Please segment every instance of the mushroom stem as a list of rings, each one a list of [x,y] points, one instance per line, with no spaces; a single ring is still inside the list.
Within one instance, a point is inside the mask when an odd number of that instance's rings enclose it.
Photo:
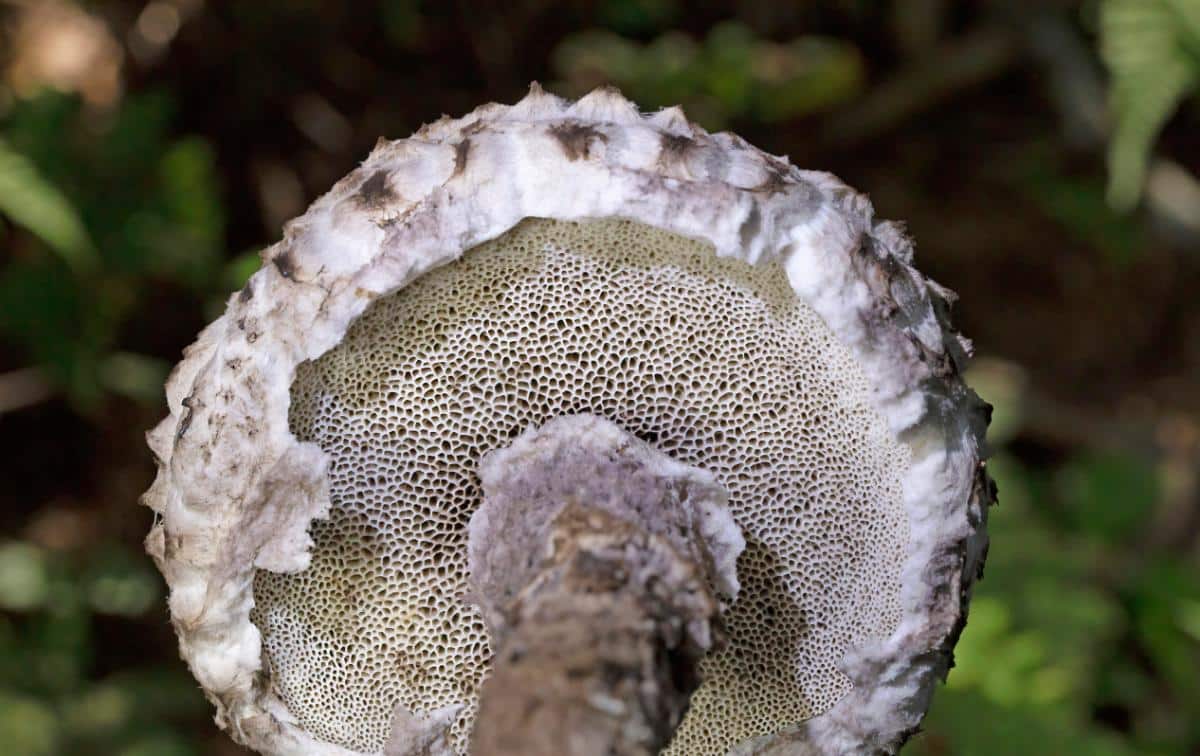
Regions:
[[[707,627],[718,618],[719,608],[697,565],[679,555],[669,544],[632,523],[579,503],[570,503],[556,519],[548,539],[549,553],[531,582],[504,611],[507,624],[494,640],[496,655],[492,675],[483,688],[472,753],[483,756],[522,755],[541,756],[609,754],[650,756],[666,745],[685,712],[690,695],[700,683],[696,665],[707,649],[688,634],[688,627]]]
[[[738,585],[732,567],[745,542],[726,508],[727,494],[706,471],[680,464],[609,422],[591,415],[560,417],[483,457],[480,470],[486,500],[471,520],[469,537],[470,581],[474,599],[489,624],[495,657],[490,677],[483,687],[471,751],[477,756],[644,755],[657,754],[670,739],[700,681],[697,665],[705,653],[723,640],[717,589],[732,594]]]

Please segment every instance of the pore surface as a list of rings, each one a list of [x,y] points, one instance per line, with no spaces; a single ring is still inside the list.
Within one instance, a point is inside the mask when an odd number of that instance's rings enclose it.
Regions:
[[[315,442],[331,456],[332,516],[311,526],[315,543],[311,568],[290,576],[259,571],[253,619],[262,631],[271,685],[306,730],[329,742],[370,753],[383,748],[396,704],[418,713],[458,702],[468,705],[451,732],[457,750],[465,753],[479,687],[488,664],[487,632],[477,612],[463,601],[467,574],[466,524],[482,500],[476,473],[481,456],[555,417],[586,412],[608,418],[682,462],[709,470],[730,493],[730,507],[748,542],[737,569],[742,593],[726,616],[731,644],[702,663],[705,680],[669,752],[707,755],[824,712],[850,688],[837,666],[846,649],[892,633],[900,619],[899,578],[908,532],[900,491],[909,456],[869,404],[869,388],[861,370],[812,309],[795,297],[780,267],[717,258],[706,244],[621,219],[576,222],[530,220],[371,306],[334,350],[300,368],[292,389],[291,426],[298,438]]]

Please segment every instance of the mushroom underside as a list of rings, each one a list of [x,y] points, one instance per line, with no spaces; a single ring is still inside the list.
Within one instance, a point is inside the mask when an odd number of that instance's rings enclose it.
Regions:
[[[465,754],[479,690],[489,664],[488,631],[476,608],[466,604],[467,522],[483,500],[476,472],[481,458],[526,430],[561,416],[588,412],[610,420],[679,461],[709,471],[729,493],[729,506],[748,543],[737,567],[742,592],[725,614],[730,644],[702,661],[703,682],[667,753],[712,754],[827,712],[851,687],[838,665],[847,651],[893,634],[901,617],[900,582],[908,535],[902,488],[910,457],[875,408],[863,369],[812,308],[795,294],[781,265],[718,258],[710,245],[625,219],[562,221],[531,219],[371,305],[334,349],[300,368],[292,387],[290,428],[328,453],[333,512],[310,527],[315,544],[310,568],[294,574],[257,572],[252,619],[261,631],[271,687],[304,729],[324,741],[367,754],[384,748],[396,706],[419,713],[462,704],[449,736],[457,751]]]

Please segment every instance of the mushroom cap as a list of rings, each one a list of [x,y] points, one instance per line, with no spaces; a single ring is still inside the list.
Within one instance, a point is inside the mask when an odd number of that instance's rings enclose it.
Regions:
[[[406,140],[380,143],[364,163],[284,230],[284,239],[263,253],[264,265],[187,351],[166,385],[170,415],[147,436],[160,470],[144,500],[157,514],[146,545],[170,585],[169,606],[184,657],[235,739],[265,753],[365,754],[390,752],[385,743],[406,741],[396,729],[452,722],[461,749],[486,652],[483,625],[464,607],[444,602],[434,611],[458,640],[441,648],[469,649],[456,696],[396,695],[388,727],[349,737],[320,725],[285,683],[291,673],[315,680],[345,660],[317,652],[290,673],[263,635],[284,638],[270,623],[324,563],[311,534],[349,533],[341,501],[330,522],[331,490],[353,493],[366,479],[343,473],[341,448],[323,440],[312,418],[325,412],[313,377],[367,338],[404,289],[469,279],[455,260],[487,262],[519,248],[522,233],[560,235],[535,249],[542,271],[586,247],[577,234],[626,229],[649,254],[668,246],[668,267],[699,266],[696,280],[735,281],[767,310],[808,323],[803,338],[826,339],[791,368],[807,375],[793,399],[804,406],[812,386],[849,385],[823,406],[830,417],[854,417],[860,426],[828,458],[863,462],[824,496],[833,522],[889,536],[853,540],[845,570],[823,573],[815,566],[846,548],[838,531],[808,532],[804,548],[772,549],[790,543],[787,517],[767,518],[729,482],[731,508],[749,543],[737,573],[744,587],[731,612],[731,648],[737,649],[737,612],[750,593],[743,565],[786,582],[805,573],[855,576],[825,588],[816,605],[843,604],[842,627],[815,660],[803,649],[773,655],[759,642],[748,667],[732,656],[705,661],[710,682],[698,692],[672,753],[759,752],[850,753],[894,750],[921,721],[936,681],[944,677],[984,555],[986,507],[995,496],[981,464],[987,409],[959,378],[970,347],[947,323],[952,295],[912,268],[911,245],[896,224],[875,221],[868,201],[828,174],[799,170],[729,134],[707,134],[673,108],[645,116],[613,90],[599,90],[572,104],[535,88],[514,106],[487,105],[460,119],[443,118]],[[793,701],[737,700],[764,662],[791,680]],[[823,584],[801,580],[785,591],[803,608]],[[460,554],[439,567],[466,566],[464,511],[441,531],[462,525]],[[683,461],[703,467],[701,433],[693,444],[665,439],[697,455]],[[877,481],[866,499],[844,497],[866,478]],[[732,727],[703,722],[706,709],[737,723]],[[782,295],[755,281],[763,276],[787,284]],[[887,584],[884,599],[872,595],[870,574]],[[602,269],[617,263],[600,252],[586,260]],[[813,632],[819,636],[825,617],[807,617]],[[761,560],[782,553],[785,559],[769,567]]]

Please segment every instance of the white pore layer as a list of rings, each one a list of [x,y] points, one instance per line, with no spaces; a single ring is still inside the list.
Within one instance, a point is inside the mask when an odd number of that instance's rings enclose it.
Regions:
[[[625,220],[571,222],[531,220],[371,306],[336,348],[301,368],[293,385],[292,426],[299,438],[316,443],[331,456],[332,516],[311,528],[317,541],[311,568],[296,574],[259,573],[255,619],[263,631],[276,689],[303,726],[324,739],[368,752],[382,748],[395,704],[422,711],[459,702],[468,706],[456,724],[456,744],[465,752],[478,686],[488,665],[487,635],[472,607],[465,606],[468,522],[483,500],[477,475],[484,454],[506,446],[517,432],[578,412],[602,415],[652,443],[671,458],[711,473],[730,494],[730,507],[750,545],[737,566],[747,593],[726,615],[730,645],[704,662],[704,680],[671,751],[707,755],[824,712],[850,688],[837,666],[846,650],[892,633],[900,617],[900,569],[909,535],[900,494],[909,455],[873,409],[864,372],[809,306],[795,295],[778,265],[717,258],[706,244]]]
[[[364,164],[285,230],[285,239],[263,254],[268,263],[186,353],[167,386],[171,415],[149,435],[161,471],[145,502],[161,515],[146,542],[171,586],[170,608],[185,658],[218,710],[218,721],[244,743],[267,753],[392,753],[403,732],[450,721],[463,732],[485,649],[481,625],[451,597],[473,483],[460,474],[456,499],[424,501],[420,513],[393,521],[410,541],[383,539],[408,580],[423,575],[435,589],[341,582],[356,593],[333,595],[334,573],[382,575],[370,521],[389,521],[384,509],[404,500],[401,480],[338,464],[347,459],[376,460],[380,471],[436,466],[439,459],[463,460],[508,438],[504,423],[541,422],[547,413],[591,411],[660,440],[664,452],[711,470],[731,492],[731,506],[750,543],[738,570],[744,587],[730,618],[750,648],[775,651],[740,663],[715,657],[706,664],[716,684],[701,691],[687,725],[703,735],[678,747],[680,753],[711,753],[747,736],[742,752],[853,753],[892,749],[920,722],[965,614],[965,601],[982,559],[984,510],[990,495],[978,465],[984,424],[978,401],[957,377],[966,347],[945,323],[949,294],[912,269],[910,246],[895,226],[873,221],[869,204],[831,176],[797,170],[727,134],[708,135],[671,109],[646,117],[612,91],[598,91],[572,105],[536,90],[515,107],[486,106],[461,119],[439,121],[408,140],[381,144]],[[575,220],[618,217],[695,239],[696,275],[735,289],[781,270],[799,303],[761,317],[761,330],[738,334],[744,349],[773,350],[763,369],[795,370],[796,395],[761,388],[775,416],[809,407],[813,416],[839,419],[860,434],[834,443],[814,485],[785,490],[790,465],[822,456],[788,451],[799,439],[778,439],[758,457],[731,450],[760,436],[733,437],[684,420],[703,416],[685,372],[664,361],[657,395],[633,384],[607,401],[600,382],[626,348],[637,352],[636,297],[614,297],[611,336],[631,343],[598,349],[594,371],[582,371],[558,405],[530,399],[558,396],[547,386],[507,406],[493,392],[494,425],[471,423],[471,434],[439,435],[362,385],[324,391],[328,367],[346,354],[369,360],[355,336],[297,383],[297,430],[319,443],[298,440],[289,429],[290,390],[299,365],[332,349],[367,307],[471,249],[504,234],[527,217]],[[407,349],[434,355],[438,346],[413,335],[403,295],[379,302],[354,333],[367,335],[389,311],[398,352],[360,374],[406,379]],[[583,237],[525,243],[530,260],[615,276],[639,267],[636,258],[617,265]],[[346,730],[318,723],[311,704],[325,674],[356,690],[330,704],[363,722]],[[784,595],[810,613],[798,612],[795,646],[752,621]],[[444,360],[440,396],[471,381],[479,367],[464,358]],[[462,325],[473,303],[449,290],[423,298]],[[370,616],[395,618],[398,607],[413,611],[370,654]],[[730,709],[741,685],[798,695]],[[784,514],[799,502],[829,508],[823,516],[755,520],[755,506]],[[367,683],[387,662],[425,677],[417,684]],[[266,650],[251,616],[257,570],[297,575],[257,579],[265,601],[257,616],[271,639]],[[824,361],[788,364],[787,329],[772,324],[795,317],[799,350]],[[422,543],[431,556],[414,572],[396,543]],[[527,224],[513,233],[573,233],[589,224]],[[708,360],[718,372],[728,355],[707,353],[700,329],[688,360]],[[491,327],[516,339],[521,319],[490,311]],[[311,528],[320,543],[314,563],[309,525],[329,514],[331,482],[340,507],[334,519]],[[753,582],[779,581],[762,605],[747,603]],[[284,648],[311,649],[315,664],[290,667]],[[342,444],[378,443],[347,454],[324,434],[342,422]],[[772,476],[782,481],[765,499],[737,501],[739,487],[764,493]],[[490,395],[484,387],[460,398],[462,415],[483,412],[469,401]],[[323,606],[345,623],[323,629],[311,619]],[[449,267],[414,284],[436,288],[456,275]],[[730,721],[727,735],[721,722],[690,724],[707,709]],[[854,534],[805,529],[823,517]],[[487,247],[473,251],[458,268],[487,264]],[[419,449],[421,454],[385,460],[381,450]],[[711,258],[715,254],[757,264],[755,271]],[[592,317],[610,294],[597,285]],[[274,621],[289,612],[303,621],[288,626]],[[511,274],[528,285],[543,271]],[[433,667],[413,663],[448,650]],[[850,498],[819,504],[827,490]],[[367,546],[332,542],[349,534]],[[664,270],[687,271],[677,256]],[[378,702],[398,702],[394,718]],[[607,223],[614,234],[635,225]]]

